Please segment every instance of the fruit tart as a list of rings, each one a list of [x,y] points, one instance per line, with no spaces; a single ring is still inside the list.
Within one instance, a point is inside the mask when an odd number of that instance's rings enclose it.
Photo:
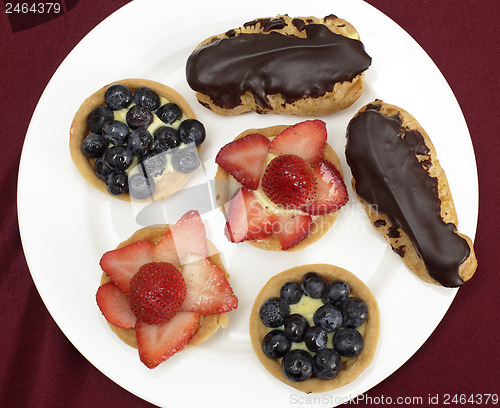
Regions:
[[[263,287],[256,298],[252,308],[249,325],[252,346],[259,360],[272,375],[286,384],[306,393],[327,391],[348,384],[357,378],[372,362],[377,345],[380,331],[380,319],[378,306],[375,298],[367,286],[349,271],[332,265],[321,264],[299,266],[280,273],[271,278]]]
[[[334,223],[342,206],[349,200],[338,157],[327,141],[326,124],[320,120],[307,120],[291,126],[275,126],[267,128],[247,130],[222,148],[216,156],[218,167],[215,179],[216,199],[226,218],[225,233],[229,240],[236,243],[246,241],[257,247],[267,250],[299,250],[311,244],[323,236]]]
[[[106,194],[128,201],[155,200],[171,195],[180,188],[200,165],[199,150],[206,137],[205,127],[197,119],[192,109],[182,96],[171,88],[160,83],[144,79],[124,79],[105,86],[86,99],[75,115],[70,130],[70,152],[74,163],[80,173],[90,184]]]
[[[226,327],[228,320],[227,312],[237,308],[239,302],[228,281],[229,276],[215,247],[206,237],[205,227],[198,212],[190,210],[174,224],[151,226],[140,229],[115,249],[107,252],[102,256],[100,263],[103,273],[96,297],[97,304],[112,330],[122,341],[138,350],[140,360],[149,368],[154,368],[181,350],[202,343],[221,327]]]

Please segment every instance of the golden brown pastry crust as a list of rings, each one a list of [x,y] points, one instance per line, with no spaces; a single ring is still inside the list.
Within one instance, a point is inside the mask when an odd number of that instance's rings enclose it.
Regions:
[[[304,248],[312,244],[321,238],[334,224],[341,209],[336,211],[317,217],[312,225],[309,235],[296,245],[285,251],[296,251]],[[227,220],[227,215],[225,211],[225,204],[229,202],[231,198],[230,185],[231,175],[225,170],[218,166],[215,177],[215,196],[219,207],[224,213]],[[260,129],[249,129],[237,136],[234,140],[236,140],[250,134],[258,133],[268,138],[273,138],[290,126],[287,125],[279,125]],[[251,245],[265,250],[278,251],[283,251],[277,237],[271,235],[264,239],[256,241],[248,241]],[[337,155],[330,145],[325,144],[323,159],[327,160],[333,163],[343,177],[339,159]]]
[[[446,175],[438,160],[436,151],[428,135],[414,117],[406,111],[394,105],[388,104],[379,99],[369,104],[365,105],[356,113],[355,117],[366,110],[368,106],[380,105],[379,112],[387,116],[399,115],[404,127],[411,130],[416,130],[423,136],[426,145],[430,151],[428,157],[423,157],[422,160],[430,159],[431,166],[426,169],[431,177],[438,178],[438,193],[441,204],[441,217],[445,223],[451,223],[458,227],[458,219]],[[402,260],[415,275],[426,282],[439,285],[428,273],[424,263],[417,253],[407,234],[400,228],[396,229],[400,236],[396,238],[391,237],[389,231],[392,225],[386,215],[378,212],[358,196],[374,228],[381,233],[393,249],[404,248],[404,251],[398,251],[402,256]],[[469,257],[461,265],[459,269],[459,276],[465,282],[472,277],[477,267],[477,262],[472,241],[469,237],[457,231],[456,233],[468,242],[470,249]],[[356,193],[356,182],[353,177],[352,182],[353,189]],[[385,221],[385,225],[381,222],[379,220]]]
[[[301,116],[321,116],[333,113],[351,106],[361,95],[364,89],[364,72],[349,81],[335,83],[333,90],[320,97],[315,98],[307,97],[291,103],[286,103],[280,94],[268,95],[269,102],[272,108],[267,109],[257,105],[252,94],[248,92],[242,96],[240,105],[231,109],[223,108],[215,104],[209,96],[197,91],[196,96],[200,104],[220,115],[229,116],[255,111],[261,113],[291,114]],[[331,32],[359,40],[359,35],[355,28],[349,22],[331,15],[324,18],[310,17],[291,17],[287,15],[278,15],[273,18],[283,18],[287,25],[281,29],[273,31],[278,33],[300,37],[306,37],[305,33],[298,30],[291,21],[295,19],[326,25]],[[244,26],[231,31],[237,33],[258,33],[269,34],[269,30],[265,32],[259,21],[257,24]],[[225,33],[209,37],[197,46],[196,49],[219,38],[225,38],[229,36]]]
[[[274,276],[266,283],[257,296],[252,307],[249,324],[251,343],[254,351],[260,361],[269,372],[275,377],[286,384],[307,393],[325,392],[345,385],[356,379],[370,364],[373,359],[376,349],[380,332],[380,315],[377,302],[371,291],[362,281],[349,271],[332,265],[324,264],[314,264],[295,267],[282,272]],[[259,311],[263,302],[270,297],[279,296],[281,287],[285,283],[289,281],[300,283],[304,274],[311,271],[315,271],[322,275],[326,281],[342,280],[349,284],[351,290],[351,294],[364,300],[368,308],[368,317],[365,323],[364,335],[364,346],[362,352],[357,357],[346,359],[343,363],[342,368],[338,375],[330,380],[326,380],[312,377],[302,382],[294,382],[285,377],[281,369],[280,360],[268,358],[262,350],[262,338],[271,330],[262,323],[259,316]]]
[[[145,79],[131,78],[116,81],[103,87],[86,99],[79,108],[73,119],[70,130],[70,139],[69,144],[71,157],[78,170],[87,182],[105,194],[112,197],[127,201],[137,201],[130,197],[129,193],[116,196],[109,194],[104,181],[98,178],[94,172],[94,165],[95,159],[87,158],[81,151],[81,144],[89,132],[87,124],[87,117],[93,109],[104,104],[104,95],[107,88],[112,85],[119,84],[126,86],[133,92],[138,88],[142,86],[148,87],[156,92],[157,94],[178,105],[186,117],[195,119],[196,117],[192,109],[182,96],[173,89],[167,86],[157,82]],[[164,175],[160,182],[156,183],[156,188],[151,200],[157,200],[170,195],[179,190],[189,177],[189,174],[185,174],[176,172]]]
[[[219,327],[226,327],[228,322],[228,317],[226,313],[201,316],[200,326],[188,344],[184,349],[197,345],[206,340],[217,331]],[[137,231],[129,238],[125,241],[119,244],[116,249],[118,249],[137,241],[146,240],[156,242],[161,239],[169,228],[169,225],[155,225],[142,228]],[[111,329],[120,339],[133,348],[137,348],[137,342],[135,333],[135,329],[121,329],[107,322]],[[208,257],[213,263],[223,271],[228,279],[229,275],[225,269],[219,253],[211,242],[207,239],[207,244],[209,249],[209,253],[214,254]],[[101,277],[100,286],[111,280],[104,272]]]

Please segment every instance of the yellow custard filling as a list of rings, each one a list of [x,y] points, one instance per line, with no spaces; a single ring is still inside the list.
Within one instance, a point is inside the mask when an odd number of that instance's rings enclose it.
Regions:
[[[305,295],[303,295],[298,303],[289,305],[290,309],[290,315],[295,314],[300,314],[305,318],[311,327],[315,325],[313,319],[315,313],[319,308],[325,304],[321,299],[315,299]],[[314,355],[315,353],[310,351],[307,347],[304,342],[291,342],[291,350],[296,349],[301,349],[309,352]],[[328,338],[327,347],[332,347],[333,343],[333,337],[337,330],[327,333]],[[364,337],[366,322],[355,329]],[[277,328],[284,331],[284,326],[281,326]],[[348,358],[342,357],[343,362]],[[272,328],[267,331],[273,330]]]
[[[183,112],[182,117],[171,124],[167,124],[160,120],[156,114],[152,111],[153,117],[153,121],[146,130],[152,135],[159,127],[168,126],[177,129],[182,121],[183,121],[187,118]],[[126,117],[127,113],[135,104],[133,101],[128,107],[120,110],[113,111],[114,119],[122,122],[126,123]],[[169,100],[161,96],[160,97],[160,107],[170,102]]]
[[[182,112],[182,117],[171,124],[168,124],[159,119],[155,112],[151,111],[153,115],[153,122],[148,126],[147,130],[152,136],[158,128],[165,126],[170,127],[178,130],[180,123],[189,118]],[[126,118],[127,112],[136,105],[133,101],[127,108],[113,111],[114,119],[127,124]],[[155,182],[160,181],[163,177],[166,174],[175,172],[170,155],[167,155],[165,168],[162,174],[158,175],[153,178]],[[137,166],[138,162],[137,157],[134,157],[134,163],[125,171],[130,175],[138,172]],[[160,107],[171,102],[166,98],[160,95]],[[183,148],[184,144],[178,147]]]

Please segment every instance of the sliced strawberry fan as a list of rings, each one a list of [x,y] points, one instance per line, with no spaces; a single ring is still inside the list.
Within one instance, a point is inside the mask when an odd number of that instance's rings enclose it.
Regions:
[[[220,150],[215,162],[243,185],[231,199],[226,208],[227,220],[224,233],[231,242],[258,241],[273,235],[277,237],[283,250],[292,248],[308,236],[314,221],[312,217],[328,214],[338,210],[348,202],[348,193],[341,174],[334,164],[323,159],[327,138],[326,124],[320,120],[307,120],[287,128],[270,141],[264,135],[250,134],[229,143]],[[268,207],[258,199],[263,194],[279,208],[296,211],[292,213],[276,212]]]
[[[112,281],[99,286],[96,296],[97,304],[107,321],[117,327],[125,329],[135,329],[140,360],[149,368],[154,368],[182,349],[187,345],[202,323],[203,316],[228,312],[237,308],[238,301],[223,271],[212,262],[207,256],[206,232],[199,213],[195,211],[190,211],[175,223],[157,243],[150,241],[137,241],[122,248],[106,252],[102,257],[100,263],[102,269]],[[139,295],[144,297],[145,301],[152,299],[161,307],[171,307],[175,303],[176,310],[168,312],[168,320],[160,324],[150,324],[140,318],[136,301]],[[169,294],[162,288],[168,288],[170,275],[163,279],[161,285],[155,280],[155,270],[167,270],[173,273],[174,269],[179,271],[186,291],[179,295],[173,291]],[[129,283],[133,276],[138,277],[140,269],[147,269],[148,273],[146,278],[151,280],[137,289],[138,285]],[[167,297],[164,302],[158,302],[157,294]],[[171,301],[172,296],[176,296],[175,302]]]

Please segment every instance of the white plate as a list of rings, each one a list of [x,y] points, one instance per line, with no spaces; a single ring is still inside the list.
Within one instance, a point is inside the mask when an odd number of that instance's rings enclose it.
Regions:
[[[360,107],[376,98],[398,105],[412,113],[431,136],[448,177],[460,220],[460,230],[473,238],[476,229],[478,205],[476,164],[468,129],[459,107],[447,83],[425,52],[398,26],[383,14],[360,0],[339,1],[255,0],[248,2],[221,0],[216,3],[191,1],[135,0],[116,12],[90,32],[62,63],[43,93],[30,124],[23,151],[19,177],[18,201],[20,230],[29,267],[38,290],[53,318],[68,338],[85,357],[108,377],[134,394],[154,404],[176,408],[206,406],[296,406],[304,395],[272,378],[253,355],[248,334],[248,317],[253,300],[261,286],[274,274],[293,266],[310,263],[330,263],[346,268],[357,275],[371,288],[379,302],[382,320],[380,341],[373,363],[359,378],[347,386],[321,395],[308,403],[314,406],[334,406],[370,389],[400,367],[425,341],[444,316],[457,291],[425,284],[413,276],[370,225],[353,193],[334,226],[321,240],[305,250],[294,253],[271,253],[258,250],[247,244],[230,245],[223,236],[223,216],[206,201],[202,203],[190,199],[163,206],[133,205],[109,198],[88,185],[75,169],[68,151],[69,128],[74,114],[82,101],[101,86],[120,78],[141,77],[156,80],[171,86],[185,96],[207,128],[208,136],[202,154],[204,173],[192,178],[188,187],[200,187],[215,174],[214,158],[219,148],[247,128],[297,123],[300,117],[250,114],[228,118],[220,117],[201,107],[185,81],[185,60],[200,41],[213,34],[224,32],[254,18],[286,13],[292,16],[323,16],[333,13],[349,21],[357,28],[373,62],[366,75],[366,91],[350,109],[324,118],[329,132],[328,141],[339,154],[348,185],[351,176],[344,157],[346,124]],[[149,370],[140,362],[136,351],[122,343],[108,328],[95,303],[95,296],[101,273],[98,264],[100,256],[147,223],[174,222],[184,211],[201,207],[210,239],[218,246],[240,301],[239,308],[230,314],[230,325],[202,345],[178,354],[154,370]],[[134,34],[115,37],[126,30],[133,30]]]

